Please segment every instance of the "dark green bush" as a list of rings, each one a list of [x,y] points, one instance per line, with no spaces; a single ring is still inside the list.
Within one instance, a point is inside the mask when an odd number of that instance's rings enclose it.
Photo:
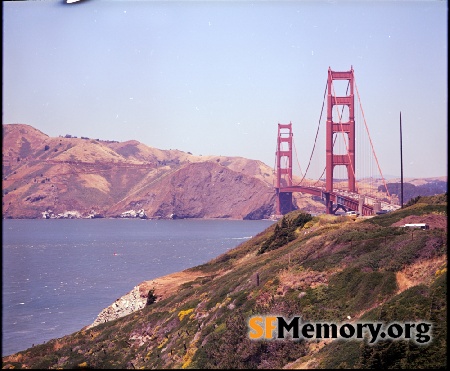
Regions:
[[[258,255],[268,251],[274,250],[279,248],[296,239],[296,229],[304,226],[308,221],[312,220],[312,216],[310,214],[300,213],[295,217],[289,220],[285,215],[282,219],[281,222],[276,225],[273,233],[261,246],[257,253]]]
[[[150,289],[148,293],[146,305],[150,305],[154,303],[156,301],[157,297],[154,293],[154,289]]]

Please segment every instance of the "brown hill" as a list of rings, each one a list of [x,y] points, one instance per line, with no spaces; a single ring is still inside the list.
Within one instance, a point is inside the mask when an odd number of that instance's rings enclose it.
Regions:
[[[3,193],[2,218],[84,217],[210,218],[221,218],[252,219],[269,218],[274,212],[275,198],[273,169],[261,162],[240,157],[212,156],[197,156],[178,150],[162,150],[145,145],[135,140],[122,142],[67,136],[51,137],[28,125],[22,124],[3,124],[2,175],[2,189]],[[296,193],[293,198],[298,208],[311,213],[320,213],[326,210],[321,201],[310,196]],[[358,189],[373,188],[373,180],[358,182]],[[385,192],[370,192],[381,199],[387,200]],[[335,182],[335,188],[346,188],[346,182]],[[380,179],[376,186],[384,185]],[[294,183],[300,182],[295,176]]]
[[[42,218],[44,214],[48,217],[114,217],[139,215],[139,211],[145,210],[145,217],[219,218],[256,219],[270,217],[274,209],[273,175],[271,168],[259,161],[235,157],[213,156],[196,156],[177,150],[161,150],[147,146],[137,141],[117,142],[67,136],[51,137],[28,125],[20,124],[3,125],[3,205],[2,212],[3,218]]]

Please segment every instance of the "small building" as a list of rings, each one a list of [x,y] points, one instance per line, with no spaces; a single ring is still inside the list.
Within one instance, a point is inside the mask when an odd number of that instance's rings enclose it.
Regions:
[[[425,223],[415,223],[411,224],[406,224],[402,227],[407,228],[413,228],[418,229],[427,230],[429,229],[429,225]]]

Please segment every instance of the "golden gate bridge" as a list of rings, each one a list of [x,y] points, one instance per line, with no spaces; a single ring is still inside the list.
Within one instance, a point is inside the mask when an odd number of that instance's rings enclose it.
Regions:
[[[306,169],[303,174],[293,139],[292,123],[286,124],[278,124],[277,146],[275,156],[275,186],[277,199],[276,206],[276,215],[282,215],[294,209],[293,198],[293,193],[298,192],[318,197],[324,202],[327,214],[335,214],[338,209],[345,211],[353,210],[364,216],[372,215],[385,207],[393,209],[398,208],[389,192],[377,158],[364,115],[358,90],[356,85],[353,67],[348,71],[334,71],[329,68],[322,106],[314,143]],[[325,160],[316,153],[322,153],[320,129],[325,103],[326,101]],[[307,178],[308,171],[313,168],[323,168],[323,172],[317,179]],[[297,165],[301,176],[293,175],[293,164]],[[378,191],[376,184],[381,181],[384,192]],[[358,102],[355,106],[355,92]],[[358,141],[355,139],[358,132]],[[369,147],[370,153],[366,154]]]

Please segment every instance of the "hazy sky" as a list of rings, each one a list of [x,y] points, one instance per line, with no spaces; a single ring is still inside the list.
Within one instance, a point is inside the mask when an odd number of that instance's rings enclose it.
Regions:
[[[29,124],[51,136],[65,135],[123,141],[134,139],[159,149],[178,149],[198,155],[228,155],[260,160],[273,167],[275,157],[277,124],[292,122],[295,144],[301,166],[305,167],[312,149],[321,111],[328,70],[347,71],[353,66],[362,107],[379,163],[385,175],[400,175],[399,114],[402,113],[404,177],[427,177],[447,175],[447,136],[448,72],[447,45],[448,1],[250,1],[105,1],[93,0],[72,4],[56,1],[3,2],[3,103],[2,122]]]

